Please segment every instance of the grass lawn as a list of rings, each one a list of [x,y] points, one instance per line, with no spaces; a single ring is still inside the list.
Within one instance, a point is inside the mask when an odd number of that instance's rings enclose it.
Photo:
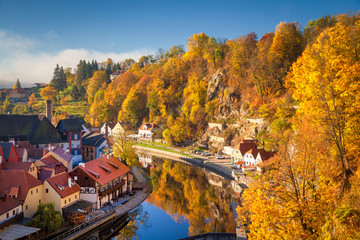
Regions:
[[[166,147],[162,145],[163,146],[158,146],[156,143],[156,145],[153,143],[134,143],[134,145],[144,147],[155,149],[168,152],[173,153],[179,154],[187,157],[194,158],[193,156],[187,154],[182,152],[183,151],[176,151],[170,148]]]

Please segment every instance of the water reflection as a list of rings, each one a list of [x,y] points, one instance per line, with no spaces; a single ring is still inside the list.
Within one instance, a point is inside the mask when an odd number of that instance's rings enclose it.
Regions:
[[[235,226],[233,214],[231,210],[231,200],[237,199],[228,181],[222,179],[214,174],[203,171],[198,168],[168,160],[153,157],[150,166],[144,170],[151,179],[153,186],[153,191],[146,201],[147,203],[143,206],[152,205],[167,213],[176,223],[184,225],[183,227],[187,228],[187,232],[182,233],[181,237],[190,236],[208,232],[222,232],[235,233]],[[142,233],[147,232],[144,229],[152,227],[152,223],[148,222],[149,215],[144,209],[132,212],[132,220],[119,234],[115,239],[143,239]],[[165,231],[174,231],[174,227],[170,227],[168,220],[160,220],[164,234],[171,237],[171,233]],[[172,236],[176,239],[175,232]],[[150,221],[154,221],[150,215]]]

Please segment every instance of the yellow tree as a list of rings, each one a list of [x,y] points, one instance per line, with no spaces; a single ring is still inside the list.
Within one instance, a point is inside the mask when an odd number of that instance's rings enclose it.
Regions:
[[[339,170],[338,166],[327,160],[327,150],[329,145],[318,131],[311,124],[307,119],[302,118],[298,125],[296,135],[289,133],[283,135],[283,140],[280,144],[281,148],[276,156],[269,162],[267,167],[272,170],[267,172],[244,192],[243,199],[243,208],[238,210],[245,221],[251,218],[251,223],[249,227],[250,232],[249,237],[252,239],[318,239],[321,235],[323,225],[327,222],[327,218],[332,212],[336,203],[337,197],[336,189],[340,185],[332,179],[333,174]]]
[[[47,100],[51,100],[54,101],[58,92],[56,89],[50,86],[48,86],[46,87],[40,91],[40,95],[43,99]]]
[[[107,87],[107,83],[108,77],[105,71],[96,71],[95,73],[94,71],[93,77],[89,79],[89,83],[86,90],[87,91],[88,99],[88,103],[92,103],[94,99],[94,97],[97,91],[105,89]]]
[[[37,99],[34,93],[32,93],[29,97],[28,105],[30,106],[36,103],[37,101]]]
[[[346,189],[350,188],[349,179],[359,165],[358,157],[359,159],[360,145],[357,143],[360,138],[360,127],[359,118],[360,106],[359,85],[360,73],[359,48],[360,42],[360,20],[355,21],[348,21],[347,17],[342,16],[343,19],[337,23],[334,27],[326,29],[318,38],[316,42],[307,48],[297,62],[293,65],[292,70],[287,79],[288,86],[294,89],[294,97],[300,101],[299,113],[309,117],[317,127],[323,131],[328,140],[333,143],[331,157],[337,159],[337,165],[341,166],[341,185],[338,196],[342,197]]]

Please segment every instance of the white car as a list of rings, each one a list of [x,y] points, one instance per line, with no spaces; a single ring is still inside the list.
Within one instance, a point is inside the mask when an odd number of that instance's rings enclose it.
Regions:
[[[216,158],[219,159],[223,159],[226,158],[222,155],[217,155]]]

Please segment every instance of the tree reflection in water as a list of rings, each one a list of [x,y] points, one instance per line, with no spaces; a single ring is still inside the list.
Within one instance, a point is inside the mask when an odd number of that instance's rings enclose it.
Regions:
[[[138,239],[139,237],[137,233],[138,229],[140,228],[144,229],[149,228],[151,227],[151,223],[149,221],[149,216],[148,212],[144,210],[142,205],[141,205],[136,208],[130,212],[128,213],[130,221],[129,222],[119,233],[116,237],[112,238],[118,240]]]
[[[221,179],[213,174],[207,173],[198,168],[169,160],[157,158],[152,158],[155,168],[151,168],[144,169],[147,174],[151,178],[153,186],[153,191],[146,201],[151,204],[161,209],[171,216],[177,222],[186,222],[190,225],[188,231],[189,236],[195,235],[208,232],[222,232],[235,233],[235,224],[233,214],[231,210],[231,201],[234,194],[228,181]],[[151,223],[148,222],[148,214],[144,212],[140,209],[131,213],[132,219],[137,219],[131,221],[120,233],[116,239],[135,239],[139,237],[136,233],[140,227],[151,227]],[[209,178],[216,182],[221,181],[223,186],[219,187],[209,184]]]

